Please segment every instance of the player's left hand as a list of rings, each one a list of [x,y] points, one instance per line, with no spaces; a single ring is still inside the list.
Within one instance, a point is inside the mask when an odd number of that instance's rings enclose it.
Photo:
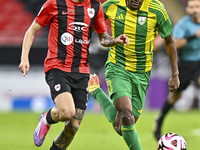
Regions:
[[[172,76],[169,80],[168,84],[169,88],[170,91],[173,92],[180,86],[180,83],[178,75],[176,76]]]
[[[124,34],[119,35],[116,39],[116,43],[119,44],[125,44],[126,43],[125,47],[126,46],[130,45],[129,44],[129,38]]]

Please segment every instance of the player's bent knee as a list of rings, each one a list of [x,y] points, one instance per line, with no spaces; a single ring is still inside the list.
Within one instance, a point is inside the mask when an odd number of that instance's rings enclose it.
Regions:
[[[60,117],[61,122],[62,121],[66,121],[70,120],[74,117],[75,113],[75,110],[74,112],[72,111],[64,111],[59,113],[61,114],[59,115]]]
[[[126,123],[124,122],[129,122],[133,120],[133,119],[132,115],[123,115],[121,116],[122,122]]]
[[[122,111],[121,116],[122,124],[129,126],[130,125],[134,124],[135,122],[134,115],[133,117],[132,113],[128,112],[124,113]]]

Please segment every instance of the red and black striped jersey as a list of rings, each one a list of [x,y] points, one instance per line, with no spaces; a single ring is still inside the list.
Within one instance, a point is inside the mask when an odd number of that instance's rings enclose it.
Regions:
[[[47,0],[43,5],[38,15],[35,20],[38,24],[44,27],[48,24],[49,26],[48,47],[49,47],[47,56],[44,63],[44,71],[45,73],[51,69],[56,68],[66,72],[76,72],[89,74],[89,63],[88,59],[89,55],[89,50],[90,42],[92,34],[92,27],[94,27],[97,33],[102,33],[106,31],[107,27],[105,23],[104,14],[102,6],[99,1],[91,0],[85,0],[84,2],[80,3],[73,2],[72,0]]]

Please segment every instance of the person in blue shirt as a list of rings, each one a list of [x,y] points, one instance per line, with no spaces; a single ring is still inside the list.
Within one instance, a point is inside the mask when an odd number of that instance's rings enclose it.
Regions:
[[[189,15],[184,16],[174,27],[173,33],[175,44],[178,50],[179,58],[178,63],[179,73],[180,85],[178,89],[174,92],[170,92],[168,95],[167,100],[165,101],[163,106],[155,122],[154,134],[156,139],[159,140],[161,136],[161,129],[163,121],[169,111],[173,106],[177,100],[181,97],[182,91],[187,88],[191,81],[193,81],[196,87],[199,88],[200,86],[200,0],[188,0],[187,2],[186,11]]]

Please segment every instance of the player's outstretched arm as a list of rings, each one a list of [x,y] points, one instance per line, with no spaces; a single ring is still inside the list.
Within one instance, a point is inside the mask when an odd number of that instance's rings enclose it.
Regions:
[[[179,74],[177,60],[177,50],[173,39],[172,34],[170,35],[164,39],[164,42],[167,53],[169,57],[172,71],[172,75],[170,79],[169,80],[169,90],[172,92],[176,90],[179,86],[180,85],[179,76],[178,76]]]
[[[105,33],[98,34],[99,40],[101,45],[105,47],[109,47],[114,46],[120,44],[127,44],[124,46],[128,46],[129,44],[129,38],[124,34],[119,35],[117,38],[112,38],[107,32],[103,32]]]
[[[29,28],[26,32],[24,37],[22,46],[21,61],[19,67],[19,68],[23,74],[23,76],[27,75],[28,71],[29,71],[30,65],[28,56],[29,56],[30,49],[32,45],[35,34],[41,27],[38,23],[35,22],[35,19]]]

